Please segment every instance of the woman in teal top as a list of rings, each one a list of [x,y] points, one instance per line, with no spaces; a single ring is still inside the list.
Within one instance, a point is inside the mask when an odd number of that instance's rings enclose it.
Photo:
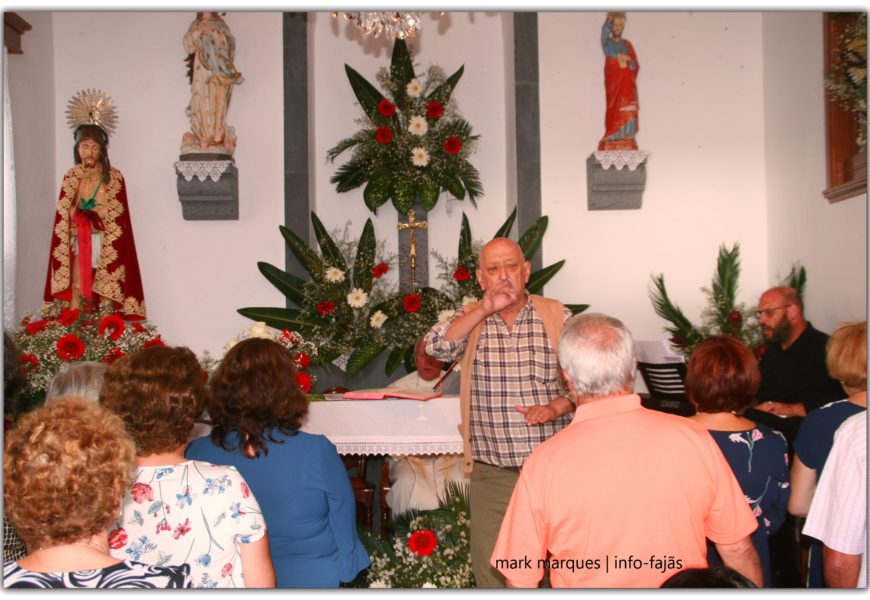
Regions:
[[[300,432],[299,428],[308,408],[307,399],[295,381],[296,370],[290,352],[274,341],[252,337],[239,343],[229,351],[212,377],[208,411],[213,423],[212,435],[192,441],[186,452],[188,458],[237,467],[258,500],[266,522],[277,587],[290,588],[335,588],[342,582],[350,582],[371,562],[357,535],[355,519],[355,500],[346,469],[333,444],[323,436]]]

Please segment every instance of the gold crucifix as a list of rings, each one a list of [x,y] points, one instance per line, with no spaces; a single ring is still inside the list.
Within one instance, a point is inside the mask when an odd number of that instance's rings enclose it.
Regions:
[[[420,229],[427,228],[429,222],[425,221],[415,221],[415,211],[409,208],[408,215],[408,223],[397,223],[397,228],[399,231],[406,229],[410,229],[410,261],[411,283],[411,293],[416,293],[416,240],[415,235],[416,229]]]

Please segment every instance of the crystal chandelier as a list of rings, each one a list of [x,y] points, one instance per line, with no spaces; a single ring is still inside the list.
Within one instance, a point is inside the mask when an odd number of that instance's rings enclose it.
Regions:
[[[403,39],[416,36],[420,30],[420,12],[392,12],[348,12],[342,13],[345,18],[353,23],[366,35],[377,37],[383,33],[385,37]],[[333,12],[332,17],[336,19],[339,13]]]

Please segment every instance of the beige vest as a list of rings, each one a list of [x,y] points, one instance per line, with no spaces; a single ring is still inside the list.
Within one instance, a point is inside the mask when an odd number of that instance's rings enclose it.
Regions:
[[[473,461],[471,449],[470,418],[471,394],[471,371],[479,340],[485,321],[484,319],[468,334],[466,350],[460,362],[460,399],[461,421],[459,429],[463,439],[464,472],[469,477],[473,469]],[[558,344],[564,321],[563,311],[564,305],[559,301],[536,295],[530,294],[529,297],[542,319],[551,347],[556,354],[556,358],[558,363]],[[473,306],[466,309],[471,310]]]

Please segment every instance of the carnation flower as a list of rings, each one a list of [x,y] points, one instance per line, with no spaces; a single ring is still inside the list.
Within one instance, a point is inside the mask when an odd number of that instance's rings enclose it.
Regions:
[[[388,127],[382,126],[377,128],[376,133],[376,140],[381,144],[386,144],[392,141],[393,137],[392,130]]]
[[[456,311],[452,309],[447,309],[439,312],[437,319],[439,323],[447,321],[452,318]]]
[[[422,529],[413,533],[410,537],[408,542],[408,546],[411,551],[419,556],[430,556],[437,546],[437,539],[434,533],[428,529]]]
[[[325,277],[328,282],[333,283],[340,283],[344,281],[345,276],[345,272],[335,267],[328,267],[325,272]]]
[[[37,321],[33,321],[27,324],[25,327],[26,332],[30,335],[35,335],[44,330],[48,326],[49,322],[48,320],[39,320]]]
[[[478,302],[478,298],[473,296],[464,296],[462,300],[462,307],[466,307],[470,305]]]
[[[158,335],[155,337],[148,341],[143,344],[142,348],[155,347],[159,347],[166,346],[162,339],[162,335]]]
[[[85,345],[79,337],[73,334],[68,334],[61,337],[58,341],[56,345],[58,355],[64,360],[69,361],[78,360],[85,353]]]
[[[377,265],[373,266],[371,270],[372,273],[375,278],[379,278],[385,274],[389,269],[388,264],[382,262]]]
[[[305,369],[310,365],[311,359],[305,352],[301,352],[294,355],[294,362],[297,366],[299,368]]]
[[[79,309],[70,309],[68,308],[63,310],[60,314],[58,318],[58,322],[65,326],[69,326],[78,320],[80,313]]]
[[[413,313],[417,312],[421,306],[421,300],[420,295],[411,293],[413,294],[406,294],[403,299],[403,307],[406,312]]]
[[[320,315],[325,316],[330,314],[334,312],[335,308],[335,304],[331,301],[325,301],[319,302],[316,306],[316,310]]]
[[[458,282],[463,282],[469,280],[471,275],[470,271],[466,268],[463,265],[458,266],[453,275],[454,279]]]
[[[412,156],[411,160],[413,165],[419,167],[424,167],[428,165],[429,159],[429,155],[425,148],[420,147],[416,147],[412,149]]]
[[[362,308],[366,304],[368,300],[368,296],[362,289],[358,288],[353,288],[351,292],[347,294],[346,298],[347,302],[351,307],[356,308]]]
[[[380,329],[388,318],[382,311],[379,310],[371,315],[370,322],[370,326],[376,329]]]
[[[406,92],[409,97],[415,98],[419,97],[422,91],[422,86],[418,80],[414,78],[407,84],[406,88]]]
[[[441,103],[437,101],[430,101],[427,105],[427,115],[430,119],[435,120],[439,119],[443,113],[443,107]]]
[[[119,314],[112,314],[103,318],[98,325],[98,333],[101,335],[106,335],[107,330],[109,332],[108,337],[110,340],[115,341],[119,339],[123,334],[125,330],[125,323]]]
[[[296,377],[296,382],[305,393],[309,393],[311,390],[311,385],[312,383],[310,374],[303,372],[297,372]]]
[[[396,106],[386,98],[379,102],[378,107],[378,112],[385,117],[392,117],[396,112]]]
[[[458,153],[462,149],[462,144],[459,138],[455,136],[449,136],[445,141],[443,145],[444,150],[449,154],[454,155]]]
[[[100,361],[107,364],[111,364],[120,358],[124,357],[124,353],[119,347],[113,347]]]
[[[408,130],[411,134],[419,136],[425,135],[428,130],[428,125],[424,117],[417,115],[412,117],[409,121]]]

